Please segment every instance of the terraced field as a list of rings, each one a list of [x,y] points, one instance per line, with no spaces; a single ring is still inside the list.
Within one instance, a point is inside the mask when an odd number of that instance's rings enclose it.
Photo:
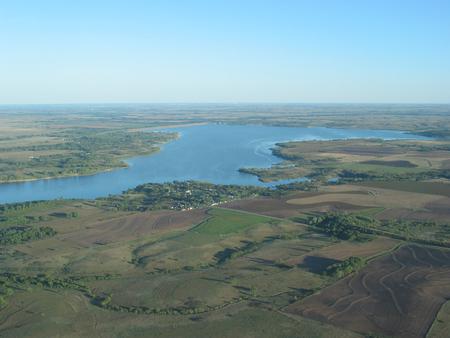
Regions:
[[[286,312],[317,320],[362,333],[373,332],[403,338],[422,338],[426,336],[440,308],[450,296],[450,254],[449,250],[444,250],[422,246],[407,245],[394,252],[373,261],[358,273],[341,280],[317,294],[297,303],[287,306]]]

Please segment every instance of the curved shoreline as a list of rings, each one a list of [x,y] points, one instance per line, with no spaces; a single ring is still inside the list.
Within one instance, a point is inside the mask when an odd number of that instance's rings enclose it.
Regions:
[[[87,175],[61,175],[57,177],[28,179],[14,182],[8,181],[0,184],[0,203],[10,203],[34,200],[48,200],[58,198],[84,198],[88,199],[117,194],[141,184],[193,180],[225,185],[229,184],[271,187],[282,184],[305,181],[304,175],[298,175],[302,178],[281,179],[274,182],[263,182],[253,175],[241,173],[238,168],[254,166],[261,168],[267,168],[283,159],[273,154],[269,149],[275,144],[295,140],[306,140],[316,139],[321,140],[355,138],[406,138],[405,133],[367,130],[353,130],[322,128],[294,128],[255,126],[244,125],[240,126],[209,124],[164,131],[173,131],[170,141],[163,137],[163,142],[152,143],[155,147],[149,152],[136,155],[116,157],[114,162],[106,164],[116,164],[116,167],[87,173]],[[134,147],[128,147],[129,153],[133,153]]]
[[[66,178],[86,177],[93,176],[103,173],[112,172],[112,171],[125,169],[131,167],[127,161],[133,158],[140,157],[149,156],[160,152],[162,147],[169,142],[176,140],[181,136],[177,133],[175,137],[162,144],[160,144],[156,147],[155,147],[153,151],[133,155],[133,156],[120,159],[120,163],[125,164],[122,166],[118,166],[107,168],[90,173],[84,174],[73,174],[52,176],[32,178],[26,179],[15,180],[1,181],[0,179],[0,185],[7,184],[21,183],[32,182],[43,180],[54,180]]]

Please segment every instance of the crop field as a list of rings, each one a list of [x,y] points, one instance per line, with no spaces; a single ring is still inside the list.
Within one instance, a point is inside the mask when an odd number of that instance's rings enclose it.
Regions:
[[[430,190],[418,192],[411,192],[404,189],[396,189],[395,184],[389,189],[389,183],[377,182],[372,184],[346,184],[323,186],[316,192],[303,192],[275,198],[263,198],[230,202],[223,207],[283,218],[297,218],[312,213],[335,212],[346,212],[371,215],[381,219],[393,219],[400,218],[408,220],[431,220],[442,222],[450,219],[450,198],[445,196],[441,193],[434,193]],[[380,187],[376,184],[380,183]],[[447,185],[443,183],[439,185]]]
[[[443,197],[434,195],[406,192],[387,189],[371,188],[362,188],[358,186],[340,185],[325,188],[322,194],[310,197],[289,199],[287,203],[304,206],[312,206],[320,204],[335,203],[341,202],[356,206],[368,208],[372,207],[395,208],[420,209],[427,205],[442,199]]]
[[[285,310],[290,313],[295,314],[329,323],[358,332],[374,332],[396,337],[413,338],[425,337],[439,310],[450,296],[450,251],[410,245],[402,248],[386,256],[376,259],[358,273],[342,280],[303,301],[288,306]]]
[[[421,182],[413,181],[415,182],[407,181],[406,182],[400,181],[391,181],[387,182],[383,181],[378,181],[374,182],[365,182],[360,184],[367,187],[382,188],[396,190],[408,192],[421,193],[439,195],[450,197],[450,184],[443,182]]]
[[[294,205],[286,203],[287,199],[283,198],[259,198],[257,199],[253,199],[236,201],[224,204],[222,207],[236,210],[240,210],[269,216],[273,217],[286,218],[297,216],[300,214],[300,208]]]

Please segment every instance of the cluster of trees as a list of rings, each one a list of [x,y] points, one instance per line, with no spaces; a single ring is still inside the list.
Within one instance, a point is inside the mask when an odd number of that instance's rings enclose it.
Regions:
[[[316,191],[318,186],[314,183],[310,181],[306,181],[304,182],[294,182],[286,184],[283,184],[277,185],[275,189],[272,189],[265,193],[265,194],[270,195],[281,195],[294,191]]]
[[[325,269],[325,274],[332,277],[341,278],[346,276],[354,272],[356,272],[362,268],[366,265],[366,261],[364,259],[359,257],[352,256],[341,262],[333,264],[329,266]]]
[[[179,182],[179,180],[171,183],[151,183],[140,185],[133,189],[128,190],[121,195],[113,196],[98,200],[99,206],[117,210],[136,211],[144,211],[158,209],[162,209],[185,210],[210,206],[232,200],[237,199],[260,195],[264,193],[266,189],[252,186],[226,185],[216,185],[204,182],[190,181]]]
[[[321,216],[313,216],[308,219],[307,223],[319,231],[343,240],[353,240],[364,241],[371,238],[369,234],[388,236],[397,239],[416,242],[417,243],[435,245],[446,247],[450,247],[450,224],[444,223],[438,223],[431,221],[413,221],[397,219],[385,220],[380,221],[367,216],[343,214],[344,213],[328,213]]]
[[[351,215],[339,213],[328,213],[323,216],[315,217],[311,217],[308,221],[309,224],[315,227],[319,230],[333,237],[344,240],[358,240],[362,239],[361,234],[364,228],[369,228],[372,222],[376,222],[367,218],[359,217]]]
[[[7,305],[7,298],[12,295],[13,295],[14,291],[13,287],[8,283],[8,281],[3,278],[0,277],[0,308],[1,308],[6,305]]]
[[[32,240],[36,240],[54,236],[57,232],[55,230],[49,227],[22,227],[16,226],[12,227],[0,229],[0,244],[4,245],[7,244],[17,244],[27,242]]]
[[[79,215],[79,213],[75,211],[71,211],[73,212],[55,212],[49,215],[51,216],[61,218],[66,218],[68,219],[73,218],[77,218]]]
[[[60,200],[51,200],[47,201],[31,201],[16,203],[4,204],[0,204],[0,213],[14,212],[19,211],[23,211],[28,210],[32,208],[39,207],[41,208],[46,207],[51,207],[56,205],[59,201]]]
[[[359,172],[354,170],[350,170],[344,169],[345,170],[341,170],[338,174],[339,180],[340,183],[347,182],[362,181],[373,180],[377,178],[377,175],[373,174],[374,173]]]
[[[50,215],[32,215],[28,214],[35,210],[41,213],[44,210],[54,207],[58,206],[61,202],[60,200],[55,200],[51,201],[37,201],[17,203],[5,204],[0,204],[0,224],[2,227],[22,225],[23,226],[35,223],[42,222],[50,220]]]

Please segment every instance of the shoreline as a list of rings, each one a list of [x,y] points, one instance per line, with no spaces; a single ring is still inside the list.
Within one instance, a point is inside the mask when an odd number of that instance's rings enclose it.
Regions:
[[[6,181],[0,181],[0,185],[25,183],[43,180],[54,180],[68,178],[85,177],[92,176],[113,171],[118,170],[129,168],[131,166],[126,162],[133,158],[139,157],[150,156],[157,153],[161,151],[162,147],[169,142],[179,139],[180,136],[178,132],[175,137],[164,143],[158,145],[155,150],[147,153],[137,154],[133,156],[120,159],[121,163],[123,163],[123,166],[119,166],[103,169],[92,173],[84,174],[70,174],[66,175],[50,176],[38,178],[32,178],[16,180]]]

